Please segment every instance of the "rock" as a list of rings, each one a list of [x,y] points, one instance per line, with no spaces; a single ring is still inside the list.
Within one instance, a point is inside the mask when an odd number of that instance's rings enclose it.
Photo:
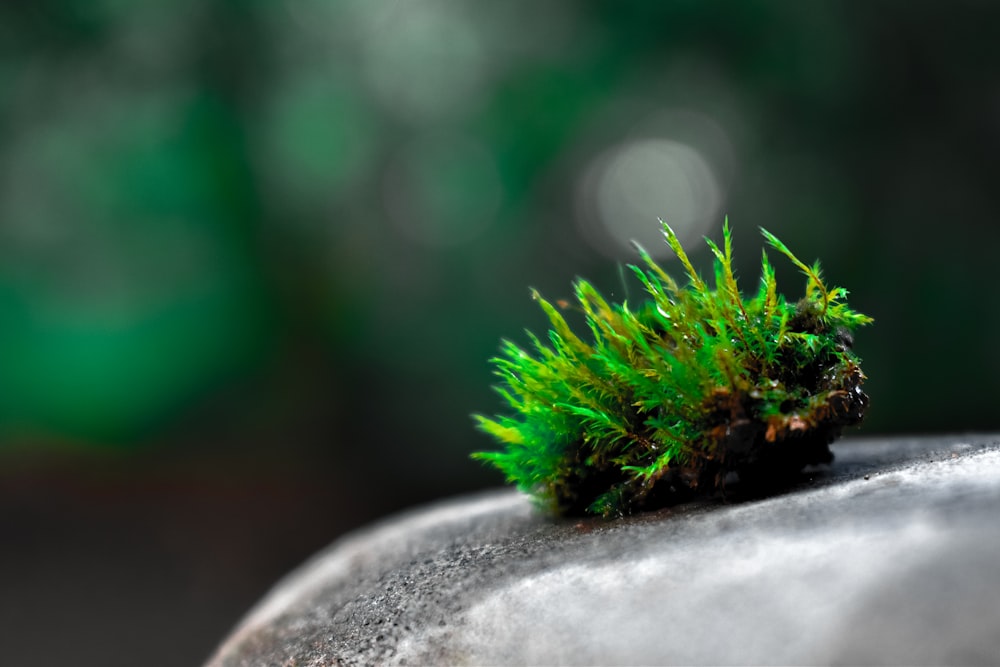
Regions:
[[[256,665],[401,664],[957,664],[996,664],[1000,651],[1000,435],[853,440],[834,445],[835,463],[803,473],[802,483],[780,495],[741,502],[708,500],[620,520],[553,520],[536,514],[527,498],[508,490],[461,498],[407,513],[340,539],[281,582],[245,618],[209,661],[211,667]]]

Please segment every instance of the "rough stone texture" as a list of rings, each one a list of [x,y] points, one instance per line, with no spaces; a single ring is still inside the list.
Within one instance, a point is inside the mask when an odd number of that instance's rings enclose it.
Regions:
[[[555,521],[536,515],[526,498],[508,490],[454,500],[404,514],[341,539],[286,578],[251,611],[208,663],[213,667],[255,665],[404,664],[998,664],[1000,650],[1000,435],[853,440],[834,445],[834,465],[805,472],[800,485],[778,496],[740,502],[713,500],[620,520]]]

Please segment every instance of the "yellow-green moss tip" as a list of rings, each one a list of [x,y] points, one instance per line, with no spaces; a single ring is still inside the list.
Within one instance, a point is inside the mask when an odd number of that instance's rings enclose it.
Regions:
[[[845,427],[859,423],[868,403],[858,358],[851,352],[852,330],[873,320],[848,308],[845,289],[824,284],[818,262],[807,266],[770,232],[760,230],[769,245],[788,259],[808,278],[803,299],[791,304],[777,292],[774,272],[764,252],[760,288],[753,298],[742,297],[732,267],[731,233],[726,221],[722,247],[707,241],[716,261],[714,290],[697,274],[671,227],[661,222],[666,240],[686,271],[688,284],[682,287],[637,246],[644,267],[629,266],[652,298],[636,309],[607,302],[590,283],[578,280],[574,291],[591,333],[587,341],[575,334],[555,306],[533,292],[552,325],[545,342],[530,334],[529,351],[509,341],[502,342],[501,355],[491,360],[501,381],[496,388],[511,410],[513,416],[476,417],[478,427],[500,441],[502,449],[472,455],[502,470],[509,482],[532,494],[546,509],[559,514],[625,514],[638,509],[658,507],[699,492],[717,491],[732,472],[746,483],[787,479],[807,465],[831,460],[829,445]]]

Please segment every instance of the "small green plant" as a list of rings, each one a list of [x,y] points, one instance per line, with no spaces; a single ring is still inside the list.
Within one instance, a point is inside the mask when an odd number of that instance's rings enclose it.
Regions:
[[[810,266],[799,260],[778,238],[761,228],[766,243],[790,260],[807,278],[804,298],[792,304],[777,292],[774,271],[764,251],[759,292],[747,300],[741,295],[732,267],[731,235],[727,219],[723,229],[723,248],[706,239],[714,257],[714,290],[695,270],[672,229],[661,221],[666,241],[685,269],[689,283],[682,287],[637,245],[644,267],[629,266],[652,298],[640,306],[609,304],[588,281],[577,280],[574,293],[590,330],[590,341],[576,336],[556,307],[532,291],[551,323],[547,343],[530,333],[531,351],[503,340],[502,355],[491,360],[503,383],[495,388],[514,412],[514,416],[474,416],[480,428],[504,444],[502,451],[478,452],[472,456],[496,466],[512,482],[554,513],[616,515],[662,506],[697,493],[723,489],[728,476],[751,488],[765,488],[788,480],[805,466],[832,461],[829,445],[846,426],[860,423],[869,398],[860,388],[865,377],[852,350],[852,330],[873,320],[848,308],[845,288],[825,286],[818,262]]]

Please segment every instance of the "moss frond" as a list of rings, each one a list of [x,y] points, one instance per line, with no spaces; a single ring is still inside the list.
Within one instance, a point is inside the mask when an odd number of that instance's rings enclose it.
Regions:
[[[808,278],[804,298],[791,304],[778,293],[774,269],[762,252],[760,287],[749,300],[741,294],[733,267],[731,230],[726,219],[722,245],[706,240],[715,260],[715,287],[711,289],[695,270],[671,227],[662,222],[664,237],[686,272],[689,283],[683,288],[637,245],[643,266],[628,265],[651,298],[636,308],[608,302],[587,280],[577,280],[573,290],[591,335],[588,341],[574,333],[558,309],[532,290],[552,327],[544,341],[529,332],[530,352],[507,340],[502,343],[500,356],[491,360],[501,384],[496,389],[514,414],[493,418],[475,415],[478,428],[496,438],[504,449],[478,453],[473,456],[500,469],[509,480],[555,513],[620,514],[673,501],[688,493],[718,489],[730,472],[750,479],[764,471],[791,470],[829,458],[827,445],[845,426],[859,422],[867,405],[859,362],[850,349],[850,331],[873,320],[848,308],[845,288],[826,286],[818,262],[807,266],[770,232],[760,229],[768,244],[791,261]]]
[[[825,314],[829,299],[828,292],[821,278],[820,266],[818,261],[811,267],[807,265],[800,260],[776,237],[765,229],[759,228],[762,234],[770,245],[787,257],[790,261],[806,275],[808,279],[806,290],[806,298],[811,298],[812,294],[815,289],[819,290],[822,296],[822,310]]]

